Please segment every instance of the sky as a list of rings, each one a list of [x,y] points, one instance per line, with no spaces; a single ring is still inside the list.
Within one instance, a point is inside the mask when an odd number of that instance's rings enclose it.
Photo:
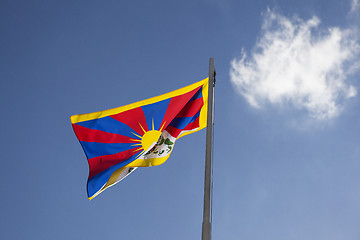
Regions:
[[[240,0],[126,1],[88,1],[0,0],[0,60],[1,148],[2,156],[0,172],[0,239],[174,239],[201,239],[205,150],[205,130],[194,133],[179,140],[167,162],[156,167],[138,169],[123,181],[105,191],[91,201],[87,200],[86,187],[88,168],[86,157],[71,127],[70,116],[113,108],[169,92],[206,78],[208,74],[209,58],[214,56],[217,75],[215,94],[215,114],[213,218],[213,239],[242,240],[360,240],[360,144],[360,2],[356,0],[271,0],[244,1]]]

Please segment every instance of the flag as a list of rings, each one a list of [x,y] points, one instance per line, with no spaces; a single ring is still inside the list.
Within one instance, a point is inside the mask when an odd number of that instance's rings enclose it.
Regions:
[[[160,165],[168,159],[174,147],[176,140],[186,135],[207,127],[208,78],[205,79],[180,89],[158,96],[117,108],[91,113],[71,116],[71,120],[74,131],[87,157],[89,166],[89,175],[87,185],[87,192],[90,200],[109,187],[122,180],[138,167],[147,167]]]

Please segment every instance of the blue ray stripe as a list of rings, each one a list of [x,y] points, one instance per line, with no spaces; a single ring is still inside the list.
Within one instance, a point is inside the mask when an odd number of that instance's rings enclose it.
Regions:
[[[146,120],[149,130],[152,130],[152,122],[154,119],[154,128],[155,130],[159,130],[161,126],[162,121],[167,110],[168,106],[170,102],[170,99],[165,99],[167,100],[160,101],[152,104],[146,105],[141,107],[145,115]]]
[[[77,124],[84,127],[91,129],[104,131],[105,132],[118,134],[129,137],[134,138],[138,138],[131,132],[135,132],[134,130],[125,124],[114,119],[108,116],[102,118],[81,122],[75,123]]]
[[[118,169],[128,164],[136,159],[137,154],[136,154],[124,161],[112,166],[111,167],[96,175],[89,179],[88,180],[87,187],[88,197],[91,197],[104,186],[107,182],[112,174]]]
[[[86,142],[82,141],[80,142],[83,148],[88,159],[89,159],[100,156],[106,155],[110,155],[125,151],[134,148],[135,141],[134,143],[108,143],[90,142]]]
[[[178,129],[184,129],[188,124],[193,122],[199,117],[200,113],[200,110],[198,113],[191,117],[188,117],[174,118],[170,124],[169,125],[174,127]]]

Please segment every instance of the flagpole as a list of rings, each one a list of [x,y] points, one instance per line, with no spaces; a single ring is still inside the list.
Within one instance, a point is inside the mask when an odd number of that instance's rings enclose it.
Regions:
[[[209,80],[208,103],[207,119],[206,138],[206,145],[205,168],[204,191],[204,207],[203,212],[202,235],[202,240],[211,240],[212,224],[212,140],[213,138],[214,112],[213,113],[214,108],[213,104],[214,98],[215,74],[214,58],[210,58],[209,63]]]

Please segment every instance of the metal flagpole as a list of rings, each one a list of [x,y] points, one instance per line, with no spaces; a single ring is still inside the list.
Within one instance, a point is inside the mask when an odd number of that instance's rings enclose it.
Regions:
[[[211,240],[212,224],[212,146],[214,118],[214,103],[213,105],[214,99],[215,73],[214,58],[210,58],[209,65],[209,81],[208,104],[207,120],[206,139],[206,145],[205,168],[204,191],[204,208],[203,212],[202,235],[202,240]]]

